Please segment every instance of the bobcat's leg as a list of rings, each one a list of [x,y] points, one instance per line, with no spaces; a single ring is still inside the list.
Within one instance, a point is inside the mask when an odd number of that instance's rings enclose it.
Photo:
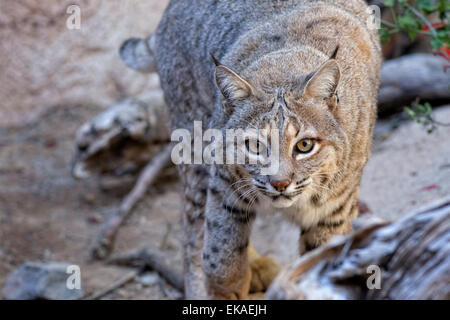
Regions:
[[[300,238],[300,242],[299,249],[301,254],[312,250],[327,243],[333,236],[345,234],[352,230],[352,221],[358,214],[358,189],[348,196],[330,215],[319,222],[317,226],[302,231]]]
[[[184,233],[183,245],[184,261],[185,299],[206,299],[207,297],[204,281],[204,277],[201,262],[201,252],[203,244],[204,226],[204,211],[206,199],[208,180],[208,174],[204,167],[198,165],[196,166],[180,166],[179,169],[184,187],[184,210],[182,216],[182,225]]]
[[[233,182],[233,178],[227,172],[219,170],[211,177],[206,207],[206,225],[203,252],[203,269],[205,273],[207,291],[211,299],[241,299],[247,297],[250,286],[251,273],[248,261],[247,252],[251,227],[256,213],[250,208],[252,197]]]

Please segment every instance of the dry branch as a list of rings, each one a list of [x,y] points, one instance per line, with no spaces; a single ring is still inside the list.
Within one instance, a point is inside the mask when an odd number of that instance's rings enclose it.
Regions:
[[[135,279],[139,272],[135,270],[128,273],[124,276],[107,287],[98,291],[87,297],[83,299],[86,300],[98,300],[102,298],[106,295],[115,290],[123,286],[127,283]]]
[[[376,224],[365,228],[301,257],[294,265],[282,271],[269,289],[267,298],[274,299],[450,299],[450,197],[390,224]],[[380,289],[368,289],[367,280],[373,274],[367,271],[369,266],[379,266],[381,278]]]
[[[166,281],[177,289],[181,292],[184,292],[184,281],[183,276],[177,273],[172,269],[165,264],[164,263],[162,258],[157,254],[148,249],[143,249],[143,250],[126,254],[120,255],[112,258],[107,261],[111,264],[126,266],[139,267],[145,267],[153,270],[159,273]]]
[[[131,192],[127,195],[121,204],[119,209],[116,214],[111,217],[102,225],[96,242],[92,250],[92,257],[96,259],[103,259],[108,256],[112,249],[117,232],[126,219],[130,216],[132,210],[145,194],[148,188],[165,166],[169,163],[171,151],[171,145],[169,144],[144,168],[135,185]]]

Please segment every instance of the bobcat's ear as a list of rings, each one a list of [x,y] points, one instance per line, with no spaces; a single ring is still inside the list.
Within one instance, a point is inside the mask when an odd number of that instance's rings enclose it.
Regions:
[[[244,79],[232,70],[225,66],[218,64],[215,70],[215,78],[216,84],[222,94],[226,99],[230,101],[241,100],[247,98],[252,95],[254,90],[250,84]]]
[[[316,71],[308,81],[305,87],[304,94],[313,97],[319,97],[325,99],[331,98],[336,92],[339,81],[341,75],[339,65],[335,59],[330,59],[321,66],[318,71]]]

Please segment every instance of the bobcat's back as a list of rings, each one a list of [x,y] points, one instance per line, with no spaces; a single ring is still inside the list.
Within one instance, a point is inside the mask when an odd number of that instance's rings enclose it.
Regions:
[[[155,53],[158,71],[169,107],[176,115],[172,120],[172,126],[181,127],[189,127],[193,120],[209,120],[213,112],[215,87],[213,77],[214,65],[209,54],[214,54],[218,60],[239,72],[260,56],[287,46],[295,46],[305,44],[312,41],[313,46],[327,54],[339,43],[341,51],[346,48],[346,42],[353,41],[359,42],[360,51],[366,53],[367,63],[375,72],[380,66],[381,58],[377,30],[368,30],[366,22],[370,19],[367,7],[363,0],[292,0],[288,1],[274,0],[241,0],[237,1],[219,0],[203,0],[181,1],[171,0],[166,10],[155,35]],[[375,84],[379,79],[372,79]],[[378,75],[378,71],[371,74]]]

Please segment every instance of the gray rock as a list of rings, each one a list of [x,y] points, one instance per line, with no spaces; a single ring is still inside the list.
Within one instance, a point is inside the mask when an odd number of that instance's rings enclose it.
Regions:
[[[72,275],[65,272],[70,264],[53,262],[49,263],[26,262],[10,274],[6,280],[2,293],[4,299],[11,300],[32,300],[37,299],[60,300],[69,300],[80,299],[83,295],[83,289],[69,289],[67,286],[67,279]]]
[[[138,282],[144,285],[145,286],[150,286],[155,285],[159,283],[160,279],[159,275],[155,272],[150,272],[152,273],[146,273],[139,277],[138,278]]]

